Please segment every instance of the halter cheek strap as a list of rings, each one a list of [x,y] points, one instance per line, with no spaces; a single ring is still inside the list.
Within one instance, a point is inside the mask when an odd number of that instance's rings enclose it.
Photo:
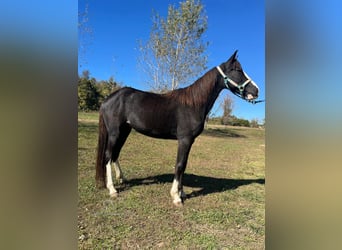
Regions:
[[[227,88],[230,89],[231,89],[228,84],[228,82],[230,83],[238,89],[240,93],[240,95],[242,95],[245,87],[247,84],[251,82],[252,84],[252,80],[244,73],[247,79],[245,82],[240,85],[238,84],[227,76],[228,75],[225,75],[221,68],[218,66],[216,67],[224,79],[224,83]],[[255,84],[252,85],[254,85],[258,88]]]

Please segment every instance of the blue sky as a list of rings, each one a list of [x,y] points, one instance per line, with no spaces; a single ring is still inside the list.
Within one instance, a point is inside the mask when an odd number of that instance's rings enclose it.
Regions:
[[[83,11],[88,3],[88,21],[86,25],[90,27],[92,31],[91,35],[79,36],[80,42],[85,45],[84,50],[79,50],[79,56],[78,71],[89,70],[92,77],[101,80],[105,80],[112,76],[124,85],[148,91],[149,87],[142,82],[142,76],[137,66],[137,59],[139,55],[137,48],[139,38],[144,41],[148,39],[152,24],[151,17],[153,9],[166,18],[168,5],[172,4],[179,6],[179,0],[169,1],[146,0],[142,1],[113,0],[89,1],[79,1],[79,11]],[[238,57],[245,71],[260,87],[259,99],[265,99],[265,24],[264,1],[248,0],[233,1],[229,0],[202,0],[208,19],[208,29],[204,35],[204,40],[209,42],[208,52],[209,58],[207,66],[208,70],[227,60],[235,50],[239,50]],[[257,118],[261,123],[265,116],[265,103],[253,105],[231,95],[234,101],[233,114],[241,118],[250,119]],[[222,97],[230,93],[228,90],[223,90],[212,111],[220,115],[219,103]]]

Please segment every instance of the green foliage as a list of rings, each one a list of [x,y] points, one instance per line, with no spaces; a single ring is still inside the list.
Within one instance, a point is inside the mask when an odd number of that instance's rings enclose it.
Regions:
[[[250,122],[248,120],[241,118],[237,118],[236,116],[232,115],[231,115],[227,117],[222,117],[221,123],[224,125],[238,126],[249,127],[250,127]]]
[[[210,117],[208,121],[209,124],[212,125],[222,125],[222,118],[220,117]]]
[[[81,76],[78,80],[78,110],[89,111],[98,110],[101,104],[109,94],[121,87],[112,77],[107,81],[101,81],[97,82],[95,78],[90,79],[90,75],[89,71],[84,71]]]
[[[231,123],[232,126],[239,126],[250,127],[250,122],[248,120],[240,118],[235,118],[237,119],[233,119]]]
[[[100,94],[96,87],[95,83],[95,79],[79,78],[78,83],[78,109],[83,111],[96,110],[99,108],[99,103],[98,101]]]
[[[111,78],[107,81],[102,80],[102,81],[97,82],[97,88],[100,94],[99,99],[99,103],[101,104],[104,100],[107,97],[113,92],[121,87],[120,86],[117,82],[114,81],[113,77],[109,77]]]
[[[259,124],[257,119],[253,119],[250,121],[247,120],[242,118],[238,118],[235,116],[231,115],[231,116],[224,118],[223,116],[221,117],[213,117],[209,119],[208,123],[211,125],[222,125],[239,126],[248,127],[257,128],[261,126],[264,127],[264,124]]]
[[[141,68],[146,75],[146,80],[153,90],[160,92],[172,89],[176,89],[180,83],[187,84],[201,73],[206,68],[207,56],[204,54],[209,42],[203,42],[202,37],[207,28],[207,18],[204,13],[204,8],[200,1],[191,0],[187,0],[180,3],[179,9],[169,4],[167,18],[165,19],[155,12],[152,18],[153,23],[149,41],[145,44],[140,43],[140,49],[141,55],[139,59]]]

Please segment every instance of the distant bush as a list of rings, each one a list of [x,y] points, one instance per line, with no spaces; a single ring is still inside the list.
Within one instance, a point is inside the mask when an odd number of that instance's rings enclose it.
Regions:
[[[250,127],[250,122],[248,120],[240,118],[236,118],[232,119],[232,120],[229,125],[235,126],[239,126]]]
[[[209,118],[208,123],[212,125],[221,125],[222,124],[221,119],[222,121],[221,117],[211,117],[213,118]]]
[[[257,128],[259,127],[259,124],[257,119],[252,119],[250,122],[250,127]]]
[[[248,120],[240,118],[235,117],[237,116],[230,115],[229,117],[225,116],[221,118],[221,124],[224,125],[239,126],[250,127],[250,122]]]

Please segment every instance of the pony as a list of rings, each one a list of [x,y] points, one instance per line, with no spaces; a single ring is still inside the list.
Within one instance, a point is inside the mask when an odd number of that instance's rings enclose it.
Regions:
[[[113,164],[118,181],[123,181],[122,171],[118,160],[120,152],[132,128],[140,133],[154,138],[178,140],[178,147],[176,163],[174,169],[174,177],[170,193],[174,205],[182,206],[186,197],[183,191],[183,175],[185,171],[189,154],[196,137],[200,135],[204,128],[205,120],[220,92],[224,89],[228,89],[234,94],[249,102],[253,102],[258,96],[259,88],[243,70],[241,65],[237,58],[237,49],[227,61],[210,70],[188,87],[178,89],[162,94],[151,93],[128,87],[124,87],[109,95],[102,104],[99,111],[99,130],[96,169],[96,183],[98,187],[108,188],[110,197],[117,197],[118,193],[113,184],[112,175],[112,166]]]

